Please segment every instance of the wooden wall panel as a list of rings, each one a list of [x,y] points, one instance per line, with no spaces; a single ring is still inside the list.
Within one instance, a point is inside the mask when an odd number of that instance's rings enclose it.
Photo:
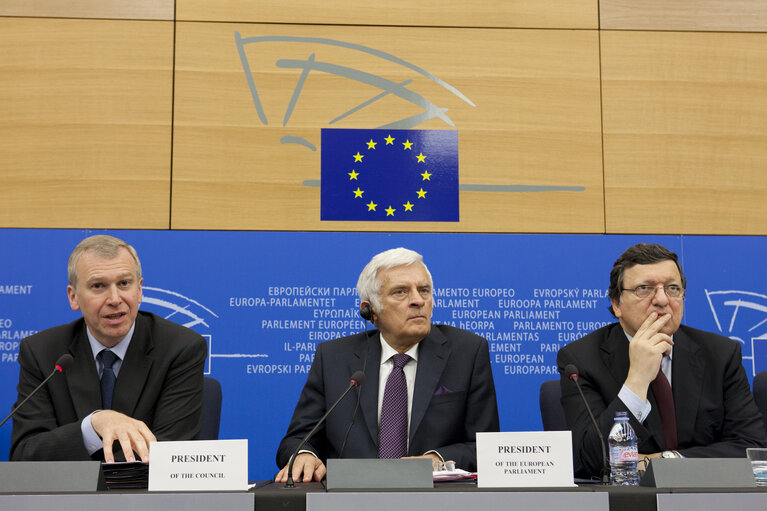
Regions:
[[[184,229],[357,230],[490,231],[499,232],[600,232],[604,230],[598,68],[598,39],[596,31],[559,31],[257,25],[182,23],[177,24],[173,174],[172,227]],[[311,72],[287,124],[282,122],[300,72],[274,65],[280,59],[307,59],[312,53],[317,61],[330,62],[381,75],[397,82],[413,80],[408,86],[448,112],[460,137],[460,180],[462,185],[569,187],[567,191],[461,191],[461,223],[320,222],[320,189],[303,183],[320,180],[320,127],[373,128],[418,113],[410,104],[390,96],[332,125],[331,119],[381,92],[331,74]],[[244,37],[263,36],[315,37],[355,43],[382,50],[422,67],[459,90],[477,106],[472,106],[439,85],[403,67],[359,51],[309,42],[257,42],[243,46],[269,125],[258,118],[235,41],[236,30]],[[300,136],[317,146],[317,152],[295,144],[280,144],[282,136]],[[444,121],[433,118],[418,128],[451,129]]]
[[[27,0],[3,0],[0,4],[0,16],[49,17],[72,18],[108,18],[154,20],[174,20],[174,0]]]
[[[70,20],[24,18],[0,18],[0,148],[2,183],[0,187],[0,225],[5,227],[128,228],[167,228],[169,223],[173,24],[169,22]]]
[[[767,32],[767,2],[763,0],[599,0],[600,29],[606,29],[698,31]]]
[[[767,234],[767,52],[767,34],[607,32],[601,36],[603,89],[605,192],[607,233]]]
[[[334,0],[330,3],[313,0],[295,0],[288,2],[281,0],[220,0],[213,2],[206,0],[177,0],[177,15],[179,21],[219,21],[361,25],[434,26],[467,27],[562,28],[579,28],[596,29],[598,25],[597,0],[490,0],[479,2],[467,2],[463,0],[424,0],[417,2],[409,0],[392,0],[383,2],[376,0]]]

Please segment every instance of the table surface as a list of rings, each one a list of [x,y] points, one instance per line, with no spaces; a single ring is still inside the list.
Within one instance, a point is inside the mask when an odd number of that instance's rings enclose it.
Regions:
[[[568,488],[477,488],[474,483],[435,483],[434,488],[420,489],[409,489],[333,490],[327,493],[355,493],[368,492],[373,493],[396,492],[459,492],[470,493],[499,492],[512,494],[522,492],[608,492],[610,511],[657,511],[657,498],[659,494],[763,493],[767,501],[767,488],[676,488],[672,489],[644,487],[615,487],[596,484],[586,484]],[[24,495],[30,502],[39,504],[55,495],[98,497],[103,504],[103,498],[113,497],[116,503],[130,496],[137,496],[157,502],[179,493],[178,497],[187,498],[196,496],[210,498],[222,503],[228,495],[232,497],[239,495],[252,495],[254,509],[258,511],[306,511],[306,497],[308,493],[325,493],[326,489],[319,483],[297,483],[295,488],[289,489],[282,484],[277,484],[270,481],[258,481],[255,487],[248,492],[218,492],[218,499],[213,492],[162,492],[150,493],[144,490],[95,492],[22,494],[16,493],[0,493],[0,503],[4,498]],[[220,506],[207,503],[207,509]],[[38,509],[36,505],[27,509]]]
[[[657,511],[657,493],[751,493],[756,492],[767,493],[767,488],[678,488],[672,489],[635,486],[626,486],[616,487],[597,484],[586,484],[568,488],[477,488],[475,484],[459,483],[435,483],[434,489],[410,489],[405,491],[420,492],[505,492],[509,493],[520,492],[608,492],[610,509],[618,511]],[[256,511],[306,511],[306,494],[326,491],[321,483],[297,483],[294,489],[285,488],[284,484],[268,483],[254,490]],[[332,490],[331,493],[344,492],[360,492],[365,490]],[[395,489],[391,490],[374,489],[375,492],[400,491]]]

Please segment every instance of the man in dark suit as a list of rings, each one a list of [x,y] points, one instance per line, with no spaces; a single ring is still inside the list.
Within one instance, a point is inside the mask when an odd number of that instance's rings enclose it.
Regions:
[[[143,295],[140,261],[133,247],[114,237],[99,235],[84,239],[70,255],[68,296],[72,309],[82,313],[83,318],[69,324],[49,329],[22,340],[19,353],[18,404],[50,373],[60,355],[70,353],[75,360],[63,375],[56,375],[14,415],[9,459],[14,461],[33,460],[81,460],[98,459],[110,462],[117,460],[135,461],[136,453],[141,460],[148,461],[150,442],[157,440],[192,440],[200,429],[204,359],[207,351],[205,340],[193,331],[149,313],[137,311]],[[102,385],[105,378],[115,378],[107,388]]]
[[[453,460],[458,467],[471,471],[476,470],[475,433],[500,429],[487,341],[479,336],[456,328],[431,324],[433,286],[431,276],[418,253],[398,247],[376,255],[362,271],[357,285],[362,315],[379,329],[319,344],[308,378],[287,431],[277,451],[277,465],[283,469],[274,477],[276,482],[286,482],[289,459],[302,439],[349,384],[349,377],[359,369],[366,374],[366,384],[359,388],[357,396],[347,396],[318,430],[295,459],[292,476],[297,481],[321,480],[326,472],[324,461],[330,458],[364,458],[425,457],[440,461]],[[402,414],[395,413],[396,394],[400,396]]]
[[[575,474],[579,477],[598,476],[602,466],[602,453],[599,441],[574,383],[564,371],[566,365],[573,364],[578,368],[583,391],[592,409],[603,436],[607,438],[616,411],[628,411],[631,424],[637,434],[640,457],[745,457],[746,447],[764,447],[767,443],[762,417],[754,401],[742,362],[740,343],[721,336],[681,325],[686,280],[676,254],[659,245],[639,244],[625,251],[613,266],[608,293],[611,300],[611,311],[620,322],[603,327],[561,349],[558,354],[558,366],[561,374],[562,402],[573,437]]]

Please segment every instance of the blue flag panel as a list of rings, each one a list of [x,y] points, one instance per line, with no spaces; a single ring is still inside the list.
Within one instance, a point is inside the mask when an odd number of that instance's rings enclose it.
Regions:
[[[441,130],[391,130],[323,129],[321,137],[321,220],[380,221],[434,221],[459,222],[458,132]]]

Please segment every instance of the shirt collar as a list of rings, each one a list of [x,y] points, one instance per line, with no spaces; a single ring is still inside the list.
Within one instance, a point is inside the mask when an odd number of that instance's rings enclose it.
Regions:
[[[109,349],[117,355],[122,360],[124,360],[127,350],[132,338],[135,328],[135,320],[134,323],[125,337],[113,347]],[[94,360],[95,360],[99,352],[106,348],[94,337],[86,325],[86,330],[89,342],[92,352]]]
[[[381,346],[381,364],[383,364],[391,359],[395,355],[399,353],[386,342],[382,334],[379,334]],[[417,362],[418,358],[418,349],[421,343],[419,342],[409,349],[405,354],[409,355],[411,358]]]

